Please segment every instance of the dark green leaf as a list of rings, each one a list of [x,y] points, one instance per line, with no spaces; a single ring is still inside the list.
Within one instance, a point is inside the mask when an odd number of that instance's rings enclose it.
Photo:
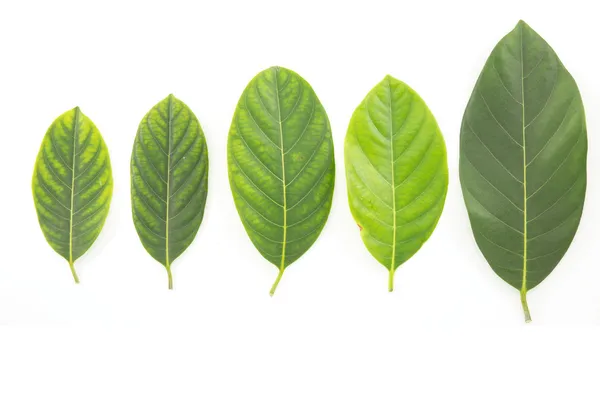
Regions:
[[[464,115],[461,132],[460,174],[463,193],[477,244],[492,268],[501,278],[520,291],[522,303],[527,322],[530,318],[526,298],[527,291],[536,286],[548,276],[564,255],[576,232],[583,208],[586,186],[586,167],[587,139],[585,117],[581,97],[576,84],[551,47],[523,21],[497,44],[487,61],[475,87]]]
[[[184,252],[194,239],[203,218],[208,186],[208,153],[205,138],[199,122],[190,109],[172,95],[170,95],[150,110],[140,123],[133,149],[131,161],[131,187],[133,220],[141,242],[151,256],[166,267],[169,281],[169,289],[172,289],[171,263]]]
[[[53,249],[68,261],[76,283],[79,282],[73,263],[89,249],[98,236],[103,226],[109,210],[113,186],[110,160],[107,148],[100,133],[91,120],[76,107],[60,116],[52,123],[43,140],[35,165],[32,184],[34,200],[39,222],[46,239]]]
[[[394,271],[416,253],[432,233],[440,217],[444,205],[448,184],[448,170],[445,143],[435,119],[422,99],[407,84],[388,76],[372,89],[355,111],[350,122],[345,143],[345,157],[349,204],[354,218],[360,227],[363,241],[372,255],[389,270],[389,291],[393,290]]]
[[[273,67],[258,74],[247,86],[241,97],[234,115],[228,139],[228,157],[230,185],[238,212],[249,237],[262,255],[279,269],[279,275],[271,290],[272,295],[285,269],[309,249],[319,235],[327,219],[331,204],[335,175],[333,147],[329,122],[326,113],[310,85],[295,72],[279,67]]]

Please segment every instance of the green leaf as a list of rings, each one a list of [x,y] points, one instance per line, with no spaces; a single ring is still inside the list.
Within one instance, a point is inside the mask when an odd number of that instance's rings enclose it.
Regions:
[[[202,222],[206,200],[208,185],[208,151],[204,135],[199,122],[188,106],[171,94],[150,110],[141,121],[134,144],[131,160],[131,191],[133,220],[141,242],[150,255],[167,269],[169,289],[173,288],[171,269],[172,262],[183,253],[192,242]]]
[[[327,219],[331,205],[335,175],[333,145],[328,117],[311,86],[295,72],[279,67],[272,67],[258,74],[247,86],[240,99],[233,118],[228,140],[229,179],[236,207],[248,235],[259,252],[279,269],[279,274],[271,290],[272,296],[285,269],[309,249],[319,235]]]
[[[448,170],[445,143],[435,119],[427,106],[417,93],[404,83],[390,76],[386,77],[370,91],[355,111],[351,119],[345,141],[345,157],[348,197],[352,215],[361,229],[361,236],[366,247],[373,256],[389,270],[388,288],[392,291],[395,270],[417,252],[432,233],[440,217],[444,205],[448,184]]]
[[[519,290],[526,320],[531,321],[526,298],[527,291],[536,286],[548,276],[564,255],[576,232],[583,208],[586,185],[587,134],[582,100],[576,84],[551,47],[522,20],[516,27],[497,44],[487,61],[474,89],[464,115],[461,131],[460,175],[464,198],[477,244],[495,273],[512,286]]]
[[[73,263],[89,249],[100,233],[108,213],[112,196],[113,181],[110,160],[106,145],[100,133],[91,120],[76,107],[58,117],[49,128],[42,142],[33,173],[32,186],[34,201],[40,225],[46,239],[52,248],[68,261],[75,283],[79,282]]]

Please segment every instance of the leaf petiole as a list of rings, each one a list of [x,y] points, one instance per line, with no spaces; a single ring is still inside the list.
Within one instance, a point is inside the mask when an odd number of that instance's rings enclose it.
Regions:
[[[168,267],[166,267],[168,276],[168,289],[171,290],[173,289],[173,282],[171,270],[170,266]]]
[[[389,292],[393,292],[394,288],[394,278],[395,270],[394,268],[390,268],[389,271],[388,286],[388,290]]]
[[[280,268],[279,271],[279,273],[270,291],[270,296],[273,296],[282,277],[284,272],[285,268]]]
[[[69,262],[70,269],[72,273],[75,283],[79,284],[79,279],[77,275],[76,271],[74,267],[74,263],[73,262]]]
[[[526,296],[527,292],[526,290],[521,290],[520,292],[521,302],[525,316],[525,322],[528,323],[532,321],[528,305]]]

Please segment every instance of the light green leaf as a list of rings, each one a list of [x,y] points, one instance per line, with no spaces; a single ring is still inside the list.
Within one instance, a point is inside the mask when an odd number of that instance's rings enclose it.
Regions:
[[[191,110],[181,101],[170,95],[150,110],[140,123],[134,145],[131,160],[131,189],[133,220],[141,242],[150,255],[166,268],[168,274],[169,290],[173,288],[171,268],[172,262],[183,253],[192,242],[202,222],[206,200],[208,185],[208,151],[204,135],[199,122]]]
[[[587,139],[585,117],[581,98],[576,84],[551,47],[523,21],[497,44],[487,61],[475,87],[464,115],[461,132],[460,174],[464,198],[477,244],[494,271],[509,284],[519,290],[526,320],[530,320],[526,297],[527,291],[542,282],[560,261],[572,241],[579,223],[585,198]]]
[[[273,67],[258,74],[247,86],[240,99],[233,118],[228,140],[229,179],[236,207],[248,235],[259,252],[279,269],[279,274],[271,290],[273,294],[285,269],[309,249],[319,235],[327,219],[331,205],[335,174],[335,167],[330,125],[326,113],[310,85],[296,73],[285,68]]]
[[[113,182],[109,154],[101,134],[91,120],[76,107],[57,118],[49,128],[43,140],[35,165],[32,182],[33,197],[40,225],[46,239],[52,248],[68,261],[75,283],[79,282],[73,263],[88,250],[99,235],[108,213],[112,196]]]
[[[366,247],[373,256],[389,270],[388,288],[392,291],[395,270],[417,252],[432,233],[440,217],[444,205],[448,184],[448,170],[445,143],[435,119],[422,99],[406,84],[390,76],[386,77],[370,91],[355,111],[351,119],[345,142],[345,157],[348,197],[352,214],[361,229],[361,236]]]

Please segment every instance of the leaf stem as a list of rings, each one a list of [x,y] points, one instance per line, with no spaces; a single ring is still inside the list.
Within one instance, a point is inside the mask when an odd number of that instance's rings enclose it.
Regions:
[[[283,275],[285,269],[284,268],[280,268],[279,271],[279,273],[270,291],[270,295],[273,296]]]
[[[389,292],[393,292],[394,286],[394,276],[395,270],[394,268],[390,268],[389,271],[388,286],[388,290]]]
[[[74,267],[74,263],[73,262],[69,262],[70,269],[73,276],[74,280],[76,284],[80,284],[78,283],[80,282],[75,269]]]
[[[520,292],[521,302],[525,316],[525,322],[528,323],[532,321],[528,305],[526,296],[527,292],[526,290],[521,290]]]
[[[168,281],[168,289],[171,290],[173,289],[173,281],[172,277],[171,268],[169,267],[167,267]]]

